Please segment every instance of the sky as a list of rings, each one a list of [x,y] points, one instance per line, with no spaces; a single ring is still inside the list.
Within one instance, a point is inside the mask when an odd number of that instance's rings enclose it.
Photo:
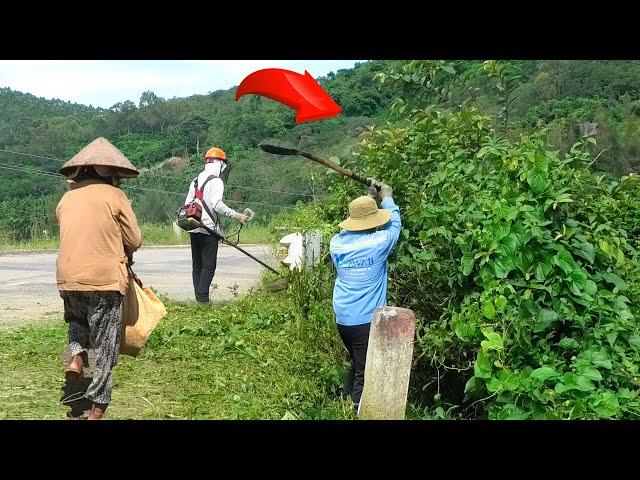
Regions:
[[[254,71],[265,68],[282,68],[302,73],[306,70],[315,78],[340,69],[353,67],[357,60],[150,60],[0,60],[0,88],[8,88],[48,99],[59,99],[96,107],[108,108],[119,102],[131,99],[137,106],[142,92],[149,90],[166,99],[207,93],[212,91],[231,88],[238,85],[242,79]]]

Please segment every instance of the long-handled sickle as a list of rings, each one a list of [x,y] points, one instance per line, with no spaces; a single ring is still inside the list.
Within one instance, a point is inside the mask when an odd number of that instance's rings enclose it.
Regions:
[[[364,184],[368,186],[372,186],[372,180],[342,167],[334,163],[307,152],[292,148],[288,148],[266,143],[262,143],[258,146],[264,151],[271,154],[288,155],[288,156],[295,155],[299,155],[305,157],[323,165],[345,176]]]

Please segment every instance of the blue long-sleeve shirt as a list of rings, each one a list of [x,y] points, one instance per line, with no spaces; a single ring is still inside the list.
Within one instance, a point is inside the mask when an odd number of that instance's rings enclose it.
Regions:
[[[337,270],[337,278],[334,286],[333,303],[337,324],[349,326],[365,324],[371,322],[374,309],[386,305],[387,282],[388,278],[387,259],[398,240],[401,228],[401,223],[399,209],[391,197],[387,197],[380,202],[382,207],[392,211],[391,220],[383,227],[374,232],[352,232],[343,230],[330,240],[330,254]]]

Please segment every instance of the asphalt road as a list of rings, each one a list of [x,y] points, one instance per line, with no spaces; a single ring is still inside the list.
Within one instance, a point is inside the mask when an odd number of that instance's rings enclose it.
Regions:
[[[55,279],[57,253],[0,254],[0,326],[16,325],[49,319],[59,318],[63,311],[63,304],[58,292]],[[172,247],[142,249],[135,254],[133,269],[144,283],[176,300],[193,300],[193,290],[191,276],[191,254],[189,248]],[[259,264],[232,247],[220,245],[216,272],[213,282],[211,296],[212,301],[230,299],[234,297],[234,290],[241,295],[257,284],[264,268]],[[278,264],[268,246],[242,246],[246,250],[272,266]]]

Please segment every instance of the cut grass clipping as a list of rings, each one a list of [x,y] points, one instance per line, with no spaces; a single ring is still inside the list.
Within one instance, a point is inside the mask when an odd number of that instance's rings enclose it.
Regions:
[[[162,298],[170,312],[160,323],[137,359],[121,355],[115,368],[112,402],[104,418],[112,419],[355,419],[351,402],[342,400],[339,395],[347,366],[347,356],[336,331],[330,305],[325,309],[327,315],[300,323],[295,316],[295,307],[285,291],[276,296],[270,293],[247,296],[235,302],[201,307],[189,302],[178,303]],[[54,323],[0,330],[0,419],[65,419],[70,408],[61,404],[64,370],[59,356],[67,344],[67,326],[61,318]]]

